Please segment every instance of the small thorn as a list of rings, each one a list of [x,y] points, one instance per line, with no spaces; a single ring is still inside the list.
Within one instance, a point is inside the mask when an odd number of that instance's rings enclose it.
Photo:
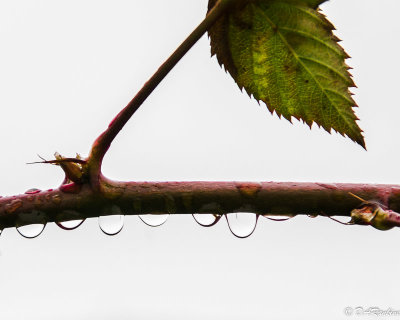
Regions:
[[[350,195],[359,200],[363,202],[367,202],[367,201],[360,197],[356,195],[351,192],[348,192]]]

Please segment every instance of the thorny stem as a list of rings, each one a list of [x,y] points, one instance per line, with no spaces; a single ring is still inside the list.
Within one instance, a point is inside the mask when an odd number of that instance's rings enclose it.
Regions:
[[[36,223],[59,222],[115,214],[110,208],[117,205],[125,215],[152,214],[185,214],[202,213],[223,214],[235,212],[253,212],[257,214],[273,216],[315,215],[328,216],[349,216],[352,211],[363,203],[349,193],[352,193],[366,200],[379,202],[381,206],[391,210],[385,220],[392,226],[400,227],[400,215],[394,212],[400,212],[400,185],[348,184],[337,184],[282,182],[147,182],[117,182],[104,179],[102,183],[104,189],[102,194],[94,193],[88,184],[83,184],[76,194],[76,189],[63,186],[58,189],[10,197],[0,198],[0,229]]]
[[[109,180],[101,175],[101,165],[104,156],[116,136],[134,113],[185,54],[229,7],[236,0],[218,0],[203,21],[164,63],[122,111],[116,116],[107,129],[95,141],[87,160],[59,157],[55,160],[42,162],[61,165],[66,174],[66,180],[60,188],[43,191],[31,191],[21,195],[0,198],[0,231],[6,228],[38,223],[59,222],[115,214],[109,209],[116,205],[127,215],[152,214],[180,214],[209,213],[217,215],[243,211],[270,216],[320,215],[329,217],[334,216],[353,216],[353,212],[357,213],[358,221],[354,220],[355,224],[370,225],[380,230],[387,230],[392,227],[400,227],[400,189],[400,185],[344,184],[261,182],[119,182]],[[361,203],[364,207],[358,208]]]
[[[158,85],[189,50],[228,8],[235,1],[231,0],[219,0],[209,12],[206,17],[173,53],[160,67],[122,111],[113,119],[106,130],[97,138],[92,147],[88,160],[88,172],[92,188],[96,191],[100,191],[101,167],[102,161],[113,140],[132,116]]]

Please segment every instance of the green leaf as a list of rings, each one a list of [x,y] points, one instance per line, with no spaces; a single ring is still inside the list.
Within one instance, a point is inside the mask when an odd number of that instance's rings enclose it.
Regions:
[[[310,126],[315,122],[329,132],[333,129],[365,147],[362,131],[356,123],[357,118],[352,108],[357,107],[348,88],[355,86],[344,60],[349,57],[338,43],[339,39],[333,33],[334,27],[317,8],[325,0],[236,0],[229,11],[219,19],[209,31],[212,53],[232,76],[240,88],[245,90],[257,100],[265,102],[271,113],[275,112],[291,121],[291,117],[302,120]],[[209,0],[209,11],[217,1]]]

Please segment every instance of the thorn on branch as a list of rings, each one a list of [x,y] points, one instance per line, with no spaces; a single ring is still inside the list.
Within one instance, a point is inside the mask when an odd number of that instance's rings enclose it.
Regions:
[[[351,220],[348,222],[343,222],[334,218],[330,216],[323,215],[334,221],[340,223],[344,225],[367,225],[382,231],[386,231],[396,227],[400,227],[400,214],[392,210],[387,209],[387,208],[378,202],[374,201],[369,201],[362,198],[350,192],[349,193],[350,195],[356,198],[362,202],[360,206],[356,208],[351,211]]]
[[[66,158],[62,156],[57,152],[54,154],[55,158],[54,160],[47,160],[39,155],[38,156],[42,161],[27,163],[30,164],[50,164],[57,165],[61,167],[65,173],[66,177],[63,184],[67,183],[69,181],[80,184],[83,183],[83,177],[84,167],[87,163],[87,160],[82,159],[78,153],[75,158]]]
[[[43,161],[30,162],[26,164],[49,164],[60,165],[63,163],[74,163],[83,165],[87,163],[87,160],[81,159],[78,153],[76,158],[67,158],[61,157],[60,159],[48,160],[45,159],[39,155],[37,156]]]

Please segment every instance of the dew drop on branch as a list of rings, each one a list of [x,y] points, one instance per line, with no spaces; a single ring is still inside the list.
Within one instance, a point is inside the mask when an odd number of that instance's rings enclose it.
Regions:
[[[153,227],[157,227],[163,225],[167,220],[169,216],[169,214],[149,214],[145,215],[139,215],[139,218],[147,225]]]
[[[233,235],[239,238],[245,238],[250,236],[254,231],[256,227],[258,218],[256,214],[248,212],[238,212],[236,213],[231,213],[225,215],[229,228]]]
[[[46,225],[47,224],[30,224],[32,225],[27,225],[18,227],[16,228],[19,234],[24,237],[30,239],[32,239],[38,237],[43,231]]]
[[[62,229],[67,230],[73,230],[79,227],[85,220],[85,219],[81,220],[73,220],[61,222],[56,222],[56,225]]]
[[[201,226],[206,227],[210,227],[214,225],[219,221],[222,216],[223,215],[213,214],[193,214],[193,217],[196,222]]]
[[[280,222],[289,220],[293,218],[293,216],[275,216],[265,215],[261,215],[265,218],[269,220],[274,221]]]
[[[36,194],[41,192],[41,190],[36,188],[32,188],[28,190],[24,193],[27,194]]]
[[[122,215],[121,209],[118,207],[114,205],[108,210],[114,215],[100,216],[98,220],[101,231],[107,235],[112,236],[117,234],[123,229],[124,223],[124,215]]]
[[[331,217],[333,216],[326,216],[330,219],[341,224],[348,225],[346,224],[351,224],[352,222],[352,218],[347,216],[337,216]]]

